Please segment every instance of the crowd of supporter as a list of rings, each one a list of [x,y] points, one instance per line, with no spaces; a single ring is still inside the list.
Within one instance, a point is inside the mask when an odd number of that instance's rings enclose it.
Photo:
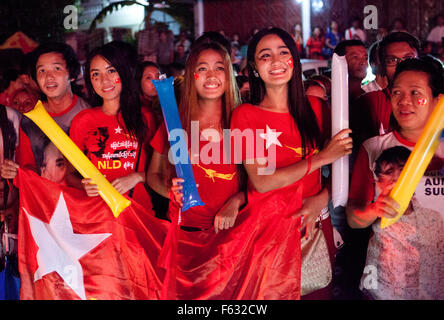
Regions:
[[[255,173],[262,166],[257,158],[252,165],[244,156],[242,165],[203,167],[203,163],[193,164],[198,185],[207,202],[206,209],[191,211],[180,226],[188,232],[247,232],[242,228],[236,229],[237,214],[245,204],[265,203],[271,191],[287,191],[290,186],[302,186],[299,228],[309,235],[322,223],[330,257],[332,279],[329,284],[307,295],[291,294],[257,296],[253,294],[241,298],[364,299],[444,299],[444,261],[442,243],[444,211],[440,205],[443,193],[415,194],[407,212],[394,228],[382,230],[377,222],[381,217],[396,217],[396,205],[388,196],[433,109],[444,92],[443,73],[444,49],[444,17],[438,14],[435,26],[425,40],[408,33],[403,18],[394,20],[391,28],[380,28],[376,42],[370,42],[358,19],[352,19],[350,26],[341,31],[334,20],[327,27],[315,26],[309,38],[303,39],[300,24],[288,33],[278,28],[255,29],[244,42],[237,32],[227,37],[223,31],[207,32],[194,40],[184,31],[175,39],[168,30],[160,30],[157,56],[149,58],[137,55],[137,49],[125,42],[113,41],[91,51],[85,65],[81,66],[73,49],[65,43],[47,42],[22,57],[20,69],[5,70],[2,75],[0,98],[1,150],[0,154],[1,194],[4,199],[1,212],[2,233],[16,234],[20,191],[13,184],[19,169],[28,169],[53,182],[84,190],[89,197],[99,196],[98,187],[89,179],[83,179],[40,129],[22,113],[32,110],[39,99],[49,114],[120,193],[129,196],[153,212],[157,218],[174,223],[182,203],[181,183],[168,161],[168,137],[158,96],[152,81],[159,80],[162,74],[173,77],[183,128],[189,131],[191,120],[198,120],[202,129],[265,129],[265,123],[282,134],[283,145],[277,144],[277,169],[273,174],[260,176]],[[346,57],[348,72],[349,131],[340,132],[348,138],[331,135],[331,71],[328,66],[319,74],[305,74],[301,68],[301,59],[331,60],[333,53]],[[331,163],[345,155],[350,155],[350,192],[347,208],[333,208],[329,189]],[[113,153],[112,141],[125,141],[125,151],[133,156],[124,165],[100,167],[105,154]],[[426,183],[429,176],[443,176],[444,151],[442,141],[421,183]],[[369,286],[366,281],[366,266],[378,267],[378,278]],[[200,297],[185,294],[186,290],[178,285],[178,298],[191,299]],[[299,246],[299,240],[279,238],[287,246]],[[291,260],[286,251],[281,258],[284,264]],[[216,179],[204,180],[211,174],[218,173],[220,178]],[[6,252],[11,258],[18,252]],[[82,67],[84,80],[79,82]],[[369,79],[369,66],[373,77]]]

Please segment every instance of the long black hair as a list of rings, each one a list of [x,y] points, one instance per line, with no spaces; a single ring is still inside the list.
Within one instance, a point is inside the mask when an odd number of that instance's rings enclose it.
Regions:
[[[138,64],[136,70],[136,82],[137,80],[140,96],[141,104],[143,107],[144,101],[144,94],[141,85],[144,71],[148,67],[153,67],[157,69],[159,73],[159,75],[163,73],[163,71],[157,63],[150,61],[143,61]],[[154,97],[151,104],[150,111],[154,114],[155,119],[158,126],[163,120],[163,116],[159,101],[157,97]],[[178,100],[177,98],[176,96],[176,100]]]
[[[142,91],[141,82],[143,75],[144,72],[147,67],[153,67],[157,69],[159,73],[159,76],[162,72],[162,71],[160,67],[157,63],[150,61],[144,61],[137,64],[136,73],[136,80],[138,84],[141,95],[142,93],[143,95]]]
[[[258,74],[255,67],[255,56],[256,48],[260,40],[264,37],[271,34],[277,35],[283,41],[290,51],[293,58],[293,74],[288,84],[288,90],[289,112],[293,119],[300,133],[303,153],[304,158],[307,152],[306,148],[309,144],[313,149],[317,147],[322,147],[321,132],[314,113],[304,91],[302,79],[302,70],[299,56],[295,42],[290,34],[279,28],[274,27],[260,30],[252,38],[248,46],[247,59],[247,64],[249,76],[250,88],[250,99],[252,104],[259,105],[265,97],[265,85],[263,81],[259,76],[255,77],[254,73]]]
[[[141,143],[143,142],[147,128],[142,116],[139,93],[139,85],[136,80],[136,72],[137,54],[135,50],[130,44],[120,41],[112,41],[92,51],[90,54],[85,67],[85,83],[89,94],[91,106],[95,107],[103,105],[103,99],[94,91],[89,73],[91,61],[96,56],[101,56],[111,64],[117,71],[121,80],[122,86],[122,90],[120,96],[120,105],[119,112],[123,119],[125,127],[129,135],[136,138]]]

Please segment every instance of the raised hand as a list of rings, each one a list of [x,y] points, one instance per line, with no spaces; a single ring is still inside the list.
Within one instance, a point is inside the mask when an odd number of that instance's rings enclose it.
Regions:
[[[325,164],[329,164],[344,156],[352,153],[353,143],[352,138],[348,135],[352,132],[351,129],[343,129],[333,137],[323,149],[319,152],[319,156],[323,158]]]
[[[89,178],[86,178],[81,180],[82,185],[88,196],[93,197],[98,196],[99,194],[99,190],[97,185],[91,182],[93,181]]]

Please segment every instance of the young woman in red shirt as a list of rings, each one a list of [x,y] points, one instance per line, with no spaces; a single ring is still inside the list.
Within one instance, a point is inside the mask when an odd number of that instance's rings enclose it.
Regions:
[[[145,180],[146,144],[155,127],[154,118],[150,112],[142,112],[140,104],[138,86],[134,76],[136,67],[132,63],[133,49],[130,45],[123,42],[114,41],[95,50],[91,53],[86,65],[86,86],[92,101],[93,108],[82,111],[73,119],[70,130],[70,137],[121,194],[127,194],[150,211],[152,207],[151,199],[144,185]],[[98,187],[88,179],[81,179],[76,172],[72,172],[67,178],[68,184],[80,188],[84,188],[89,196],[98,196]]]
[[[280,196],[283,202],[275,199],[274,214],[268,218],[270,224],[276,223],[277,229],[276,234],[285,233],[284,237],[279,238],[280,250],[285,250],[285,245],[292,248],[292,254],[279,256],[277,264],[288,265],[293,260],[290,270],[301,269],[300,258],[300,242],[301,232],[305,232],[306,238],[311,235],[317,220],[325,219],[322,223],[332,257],[333,253],[332,228],[328,214],[320,214],[326,211],[329,199],[329,193],[321,178],[321,167],[330,164],[342,156],[350,154],[352,149],[352,139],[346,136],[352,132],[348,129],[342,130],[327,143],[322,137],[330,134],[323,131],[321,102],[315,97],[306,98],[303,87],[300,62],[293,38],[285,31],[278,28],[260,30],[250,41],[248,52],[248,65],[250,77],[251,104],[243,104],[234,110],[230,128],[243,130],[247,129],[262,130],[260,135],[263,139],[256,139],[255,152],[244,152],[242,158],[248,177],[248,203],[252,206],[271,206],[269,198],[273,194]],[[290,292],[283,290],[277,299],[300,299],[300,273],[281,275],[286,279],[279,288],[285,287],[284,283],[293,282],[294,289]],[[259,149],[265,150],[264,154],[257,153]],[[316,298],[330,296],[326,294]],[[290,209],[285,206],[291,203]],[[273,169],[267,172],[267,168]]]

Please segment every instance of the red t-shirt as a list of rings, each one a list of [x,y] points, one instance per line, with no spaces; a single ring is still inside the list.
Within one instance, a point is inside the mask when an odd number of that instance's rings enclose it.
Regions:
[[[119,177],[125,176],[136,171],[137,159],[140,151],[140,157],[137,172],[144,172],[145,162],[147,161],[145,149],[138,141],[130,138],[126,131],[123,120],[120,113],[118,117],[105,114],[100,107],[84,110],[75,116],[71,124],[70,132],[70,136],[73,141],[86,155],[102,174],[106,175],[107,180],[111,182]],[[151,209],[151,200],[142,183],[140,183],[136,185],[134,192],[134,199],[143,205]],[[152,121],[149,113],[143,113],[147,126],[149,126]],[[148,137],[153,135],[149,127],[148,128]]]
[[[210,142],[200,133],[200,137],[199,146],[194,146],[188,143],[188,148],[189,154],[194,150],[199,150],[199,154],[192,154],[190,158],[195,181],[198,186],[197,189],[201,199],[205,205],[192,207],[182,214],[181,226],[193,227],[203,229],[207,229],[212,228],[215,216],[229,198],[239,192],[238,174],[236,169],[236,165],[232,163],[227,164],[224,158],[223,138],[218,142]],[[157,131],[151,142],[153,149],[166,156],[170,148],[167,134],[165,124],[162,124]],[[179,208],[174,201],[170,201],[168,215],[171,216],[177,214]]]
[[[325,40],[324,36],[318,39],[311,37],[307,40],[307,42],[306,46],[309,47],[309,58],[312,58],[323,59],[322,54],[322,50],[324,46]],[[315,58],[314,54],[318,54],[317,55]]]
[[[242,161],[247,161],[252,159],[267,158],[269,167],[282,168],[300,161],[302,157],[301,137],[293,119],[289,113],[280,113],[265,110],[250,104],[243,104],[233,111],[231,122],[231,130],[238,129],[242,131],[252,129],[256,138],[252,141],[246,143],[242,143]],[[321,190],[321,175],[320,170],[317,170],[300,180],[303,186],[303,197],[307,197],[315,195]],[[323,128],[322,119],[322,106],[319,99],[314,97],[309,97],[309,100],[318,121],[319,128]],[[249,179],[248,184],[248,202],[256,202],[269,193],[258,193]],[[274,160],[270,151],[273,149],[266,149],[266,142],[273,143],[268,147],[276,149],[276,156]],[[316,147],[313,151],[311,147],[306,154],[313,155],[319,151]],[[270,129],[276,131],[278,141],[274,140]],[[269,133],[267,136],[267,127]]]
[[[393,130],[390,127],[390,116],[392,111],[391,100],[390,102],[391,96],[389,89],[385,88],[386,89],[371,92],[363,94],[356,102],[356,107],[363,108],[370,113],[372,129],[372,131],[368,137],[386,133],[387,133]]]

